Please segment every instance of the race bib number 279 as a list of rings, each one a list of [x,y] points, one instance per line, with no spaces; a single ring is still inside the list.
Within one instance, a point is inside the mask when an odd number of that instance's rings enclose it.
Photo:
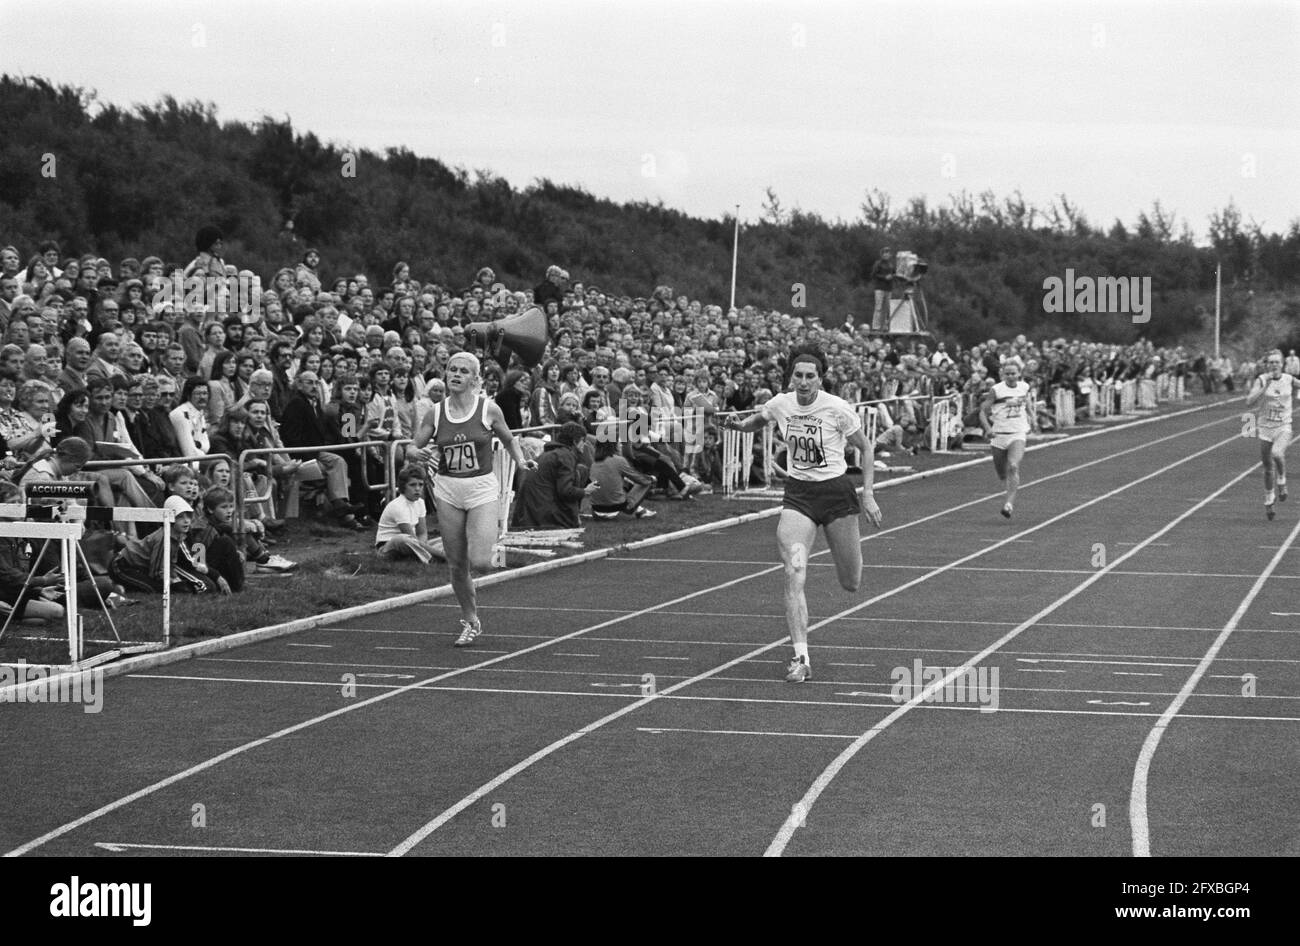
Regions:
[[[475,444],[470,442],[456,444],[444,448],[442,462],[443,471],[452,474],[463,473],[477,470],[479,467]]]

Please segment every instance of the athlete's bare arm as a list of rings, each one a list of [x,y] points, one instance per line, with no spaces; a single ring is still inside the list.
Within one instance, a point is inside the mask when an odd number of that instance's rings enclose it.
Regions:
[[[493,432],[514,459],[518,466],[531,470],[536,469],[536,461],[528,460],[524,457],[521,445],[514,437],[507,425],[502,411],[496,403],[489,401],[487,414],[489,425]]]
[[[980,418],[986,439],[991,436],[992,428],[992,423],[990,413],[994,403],[994,397],[990,394],[981,402],[980,409]]]
[[[1251,389],[1246,398],[1246,406],[1252,406],[1260,400],[1263,396],[1267,383],[1264,375],[1258,375],[1253,383]]]
[[[763,415],[761,411],[752,414],[742,420],[738,420],[735,414],[728,414],[722,421],[723,429],[731,429],[746,433],[760,430],[767,425],[768,421]]]
[[[859,451],[863,473],[863,511],[870,523],[878,528],[882,521],[882,514],[874,498],[873,487],[874,474],[873,449],[863,429],[860,428],[846,438],[846,443]]]

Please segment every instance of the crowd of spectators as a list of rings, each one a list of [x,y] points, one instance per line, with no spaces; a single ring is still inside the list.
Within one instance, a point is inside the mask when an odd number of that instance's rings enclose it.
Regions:
[[[345,530],[373,530],[385,498],[371,486],[385,481],[385,452],[377,447],[332,452],[314,447],[406,439],[445,391],[441,375],[450,355],[467,346],[467,325],[512,317],[536,304],[548,319],[550,342],[542,362],[530,371],[506,359],[484,359],[483,391],[500,405],[511,429],[531,431],[530,447],[543,457],[566,498],[556,521],[572,523],[574,504],[591,495],[601,517],[650,514],[645,498],[688,499],[722,479],[716,412],[754,410],[783,388],[784,353],[797,344],[818,342],[829,357],[824,389],[851,402],[882,401],[881,447],[914,451],[925,444],[925,398],[960,393],[967,411],[975,410],[1007,359],[1016,359],[1040,399],[1049,404],[1054,388],[1068,387],[1084,405],[1105,380],[1128,380],[1167,371],[1199,377],[1208,391],[1231,385],[1238,368],[1143,342],[1122,346],[1064,340],[987,342],[968,348],[909,337],[904,343],[870,330],[871,316],[826,319],[747,306],[728,311],[661,286],[637,297],[576,281],[553,265],[535,287],[508,286],[486,265],[465,285],[428,281],[428,268],[400,261],[380,278],[338,270],[314,248],[263,280],[225,259],[223,233],[209,225],[197,231],[192,257],[107,260],[92,254],[65,257],[51,240],[26,253],[0,247],[0,447],[7,479],[88,476],[105,506],[187,505],[191,532],[219,546],[223,581],[192,582],[206,590],[243,587],[230,561],[282,569],[293,566],[268,551],[278,528],[273,497],[295,482],[319,485],[334,523]],[[134,574],[162,553],[155,547],[123,546]],[[251,500],[236,516],[225,516],[236,477]],[[142,462],[84,473],[86,461],[124,459]],[[269,450],[232,471],[228,459],[250,448]],[[552,519],[521,507],[520,520],[544,526]],[[189,471],[194,487],[173,491],[177,470]],[[600,433],[619,424],[614,448]],[[587,441],[569,443],[578,424]]]

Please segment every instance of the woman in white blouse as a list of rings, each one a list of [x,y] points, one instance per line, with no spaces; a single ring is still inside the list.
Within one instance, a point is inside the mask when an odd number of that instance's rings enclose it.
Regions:
[[[182,455],[189,457],[199,457],[208,455],[210,445],[206,412],[209,395],[208,381],[195,377],[187,379],[182,390],[182,401],[169,415]]]

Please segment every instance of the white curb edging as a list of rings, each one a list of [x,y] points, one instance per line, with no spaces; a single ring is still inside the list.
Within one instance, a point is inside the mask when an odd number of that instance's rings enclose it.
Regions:
[[[449,583],[437,587],[259,628],[180,646],[167,651],[132,657],[110,665],[96,668],[106,678],[154,668],[300,632],[333,623],[384,612],[449,596],[454,591]],[[614,554],[637,550],[778,515],[781,509],[779,505],[764,510],[701,524],[674,532],[494,573],[477,580],[477,587],[481,588],[607,557]],[[1050,448],[1088,438],[1191,414],[1241,399],[1233,398],[1084,433],[1030,446],[1026,452]],[[876,489],[883,489],[990,462],[987,455],[969,460],[903,476],[874,485]],[[16,685],[0,690],[0,700],[8,699]],[[71,671],[52,680],[88,671]]]

